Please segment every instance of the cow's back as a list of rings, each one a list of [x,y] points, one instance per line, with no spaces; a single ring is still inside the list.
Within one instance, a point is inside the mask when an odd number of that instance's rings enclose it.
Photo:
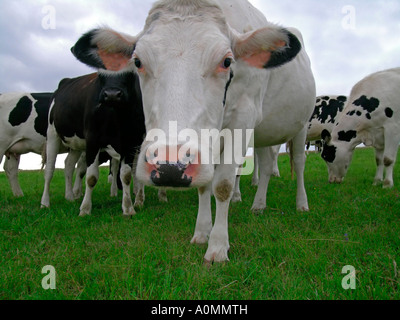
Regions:
[[[84,140],[84,117],[88,110],[96,105],[96,100],[100,91],[97,73],[91,74],[71,79],[65,79],[61,80],[58,88],[53,97],[53,104],[50,115],[50,123],[55,125],[57,131],[61,136],[70,138],[76,136]]]

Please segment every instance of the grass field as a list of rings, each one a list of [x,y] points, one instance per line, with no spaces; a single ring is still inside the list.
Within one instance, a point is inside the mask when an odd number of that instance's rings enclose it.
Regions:
[[[305,178],[311,212],[301,213],[295,211],[295,184],[290,175],[289,158],[286,154],[279,157],[281,177],[271,179],[267,201],[268,207],[263,214],[254,215],[250,210],[256,189],[250,185],[250,177],[243,177],[241,185],[243,203],[231,204],[229,220],[230,250],[230,262],[206,267],[203,262],[206,246],[191,245],[190,241],[194,231],[197,209],[197,190],[182,192],[168,191],[169,203],[158,203],[156,189],[147,188],[145,206],[131,219],[122,217],[120,193],[118,199],[110,199],[106,168],[102,170],[99,185],[95,188],[92,217],[78,218],[80,202],[68,203],[64,198],[63,171],[57,171],[53,180],[50,209],[40,209],[40,201],[43,185],[43,172],[20,172],[20,181],[26,197],[18,199],[13,197],[4,173],[0,173],[0,299],[228,299],[303,299],[319,300],[356,299],[400,299],[400,207],[400,163],[395,168],[394,178],[395,188],[388,190],[372,186],[375,170],[373,149],[358,149],[343,185],[328,185],[326,165],[318,155],[310,154],[307,159]],[[55,290],[43,290],[42,285],[42,267],[52,265],[57,273]],[[342,268],[348,264],[356,269],[356,289],[343,290],[342,279],[349,274],[342,274]]]

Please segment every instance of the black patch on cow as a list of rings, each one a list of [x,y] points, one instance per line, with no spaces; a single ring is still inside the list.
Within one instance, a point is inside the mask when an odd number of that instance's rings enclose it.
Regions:
[[[345,115],[352,116],[356,113],[356,112],[357,111],[353,110],[349,112]]]
[[[9,122],[13,127],[18,126],[26,122],[28,119],[32,111],[32,102],[27,96],[23,96],[18,102],[14,109],[10,112],[9,118]]]
[[[278,67],[294,59],[300,51],[301,51],[302,47],[301,43],[297,37],[287,30],[283,29],[284,32],[287,33],[289,41],[289,47],[285,48],[284,50],[278,51],[273,51],[270,59],[266,65],[264,65],[264,68],[271,68]]]
[[[227,105],[226,104],[227,92],[234,76],[233,70],[231,70],[230,73],[230,77],[226,85],[225,90],[223,102],[223,106]]]
[[[339,96],[338,95],[337,100],[342,102],[345,103],[347,101],[347,97],[345,96]]]
[[[336,149],[338,149],[334,146],[332,146],[325,144],[324,145],[323,150],[321,154],[321,156],[326,162],[333,163],[335,159],[336,155]]]
[[[338,140],[343,141],[349,142],[353,139],[357,137],[357,132],[352,130],[348,131],[342,131],[338,132]]]
[[[370,120],[371,120],[371,116],[370,113],[367,113],[366,116],[367,119]]]
[[[338,113],[342,112],[344,108],[344,105],[346,100],[338,99],[332,99],[329,97],[322,97],[322,101],[320,105],[315,107],[314,113],[310,121],[314,118],[318,119],[319,122],[324,124],[327,123],[334,123]],[[330,120],[328,121],[329,116]],[[345,99],[347,99],[346,96]]]
[[[36,131],[37,132],[41,135],[45,137],[46,137],[47,133],[48,123],[48,116],[51,98],[52,94],[48,93],[31,93],[32,97],[36,100],[37,100],[34,106],[36,111],[38,115],[34,123],[34,127]]]
[[[354,105],[359,106],[360,106],[369,113],[371,113],[375,111],[379,106],[380,102],[378,99],[372,97],[369,99],[364,95],[358,99],[353,102]]]
[[[357,116],[361,116],[362,114],[362,112],[361,111],[357,111],[356,115],[357,113]]]
[[[385,113],[388,118],[392,118],[394,113],[392,109],[390,108],[386,108],[385,111]]]

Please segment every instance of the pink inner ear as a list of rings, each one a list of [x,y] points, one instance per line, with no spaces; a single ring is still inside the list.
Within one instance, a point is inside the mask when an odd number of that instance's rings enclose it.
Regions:
[[[114,71],[119,71],[125,68],[128,64],[130,60],[130,57],[128,57],[120,53],[109,53],[103,50],[98,50],[98,53],[103,63],[107,70]]]
[[[262,69],[267,64],[271,57],[271,52],[269,51],[260,51],[260,52],[249,55],[242,58],[245,62],[249,64],[250,66]]]

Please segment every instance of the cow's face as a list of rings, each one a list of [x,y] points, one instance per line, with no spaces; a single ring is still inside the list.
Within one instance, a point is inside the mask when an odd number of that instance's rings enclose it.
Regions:
[[[338,141],[333,142],[330,134],[327,130],[323,130],[322,137],[324,141],[321,156],[325,161],[327,165],[328,169],[329,181],[331,183],[342,183],[344,178],[345,177],[351,162],[353,153],[348,142]]]
[[[188,6],[178,5],[176,1],[167,1],[165,6],[161,1],[150,12],[144,31],[133,41],[111,30],[95,30],[83,36],[76,46],[73,52],[81,61],[93,65],[93,56],[99,66],[133,65],[139,75],[146,122],[147,135],[138,160],[137,175],[142,182],[159,186],[182,187],[198,187],[209,183],[213,177],[214,170],[213,155],[220,152],[210,140],[214,141],[218,139],[200,139],[204,133],[219,132],[223,126],[224,115],[231,106],[226,103],[230,90],[246,91],[246,84],[238,85],[245,74],[253,70],[278,66],[292,60],[301,49],[301,44],[295,36],[286,30],[273,25],[244,34],[239,34],[228,26],[219,7],[200,2]],[[80,53],[84,43],[88,43],[85,55]]]
[[[124,105],[131,101],[133,96],[135,93],[134,89],[135,85],[135,77],[136,75],[132,72],[125,72],[121,73],[115,72],[105,72],[100,71],[98,74],[99,83],[101,88],[99,96],[99,103],[106,105],[119,107]]]

